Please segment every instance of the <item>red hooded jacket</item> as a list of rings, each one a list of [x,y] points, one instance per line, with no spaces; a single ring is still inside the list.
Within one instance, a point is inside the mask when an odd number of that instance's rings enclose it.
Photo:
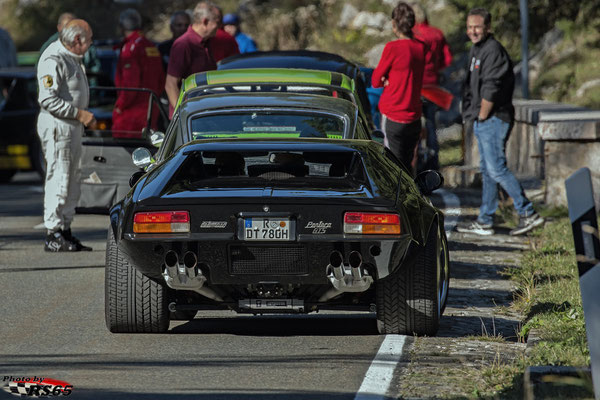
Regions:
[[[126,37],[122,45],[117,65],[115,77],[115,87],[146,88],[151,90],[158,96],[163,92],[165,84],[165,76],[159,51],[155,45],[138,31]],[[147,123],[147,113],[149,101],[149,94],[129,91],[120,91],[118,95],[113,114],[112,128],[114,137],[141,137],[141,132]],[[153,110],[153,128],[156,123],[158,116],[158,110]]]

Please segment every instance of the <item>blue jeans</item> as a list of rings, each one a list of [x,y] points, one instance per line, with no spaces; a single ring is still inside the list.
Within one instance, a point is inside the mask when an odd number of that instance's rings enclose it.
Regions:
[[[480,156],[480,168],[482,175],[483,186],[482,193],[482,202],[478,222],[485,224],[493,223],[493,217],[498,205],[498,183],[504,189],[513,200],[514,206],[520,216],[529,216],[534,213],[533,205],[525,196],[523,188],[507,167],[505,151],[508,135],[512,126],[496,117],[491,117],[484,122],[474,122],[474,133],[477,139]]]

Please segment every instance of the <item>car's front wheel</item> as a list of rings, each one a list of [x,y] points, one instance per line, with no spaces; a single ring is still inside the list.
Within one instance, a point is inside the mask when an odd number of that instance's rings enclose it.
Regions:
[[[168,295],[166,287],[140,273],[124,256],[117,246],[112,229],[109,227],[106,255],[105,282],[105,318],[108,329],[114,333],[158,333],[167,332],[169,325]]]
[[[433,225],[425,246],[413,264],[399,267],[392,274],[378,282],[376,288],[377,326],[380,333],[385,334],[426,335],[435,335],[439,327],[439,323],[447,291],[447,282],[448,276],[446,267],[442,261],[447,259],[443,252],[447,252],[447,248],[437,229],[437,224]]]

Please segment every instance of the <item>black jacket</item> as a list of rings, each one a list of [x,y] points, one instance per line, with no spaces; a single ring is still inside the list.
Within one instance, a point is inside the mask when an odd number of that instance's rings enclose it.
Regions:
[[[513,71],[513,63],[504,47],[490,34],[486,39],[472,46],[469,55],[469,66],[464,83],[463,90],[462,117],[464,121],[472,121],[478,118],[482,98],[494,103],[490,116],[495,116],[506,122],[512,122],[514,118],[514,108],[512,104],[512,97],[514,89],[515,79]]]

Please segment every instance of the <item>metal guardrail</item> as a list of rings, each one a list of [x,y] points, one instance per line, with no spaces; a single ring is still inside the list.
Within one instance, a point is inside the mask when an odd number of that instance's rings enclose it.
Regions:
[[[582,167],[565,180],[569,216],[572,226],[577,262],[588,344],[590,352],[592,377],[596,399],[600,399],[600,240],[598,230],[597,216],[595,208],[590,170]]]

